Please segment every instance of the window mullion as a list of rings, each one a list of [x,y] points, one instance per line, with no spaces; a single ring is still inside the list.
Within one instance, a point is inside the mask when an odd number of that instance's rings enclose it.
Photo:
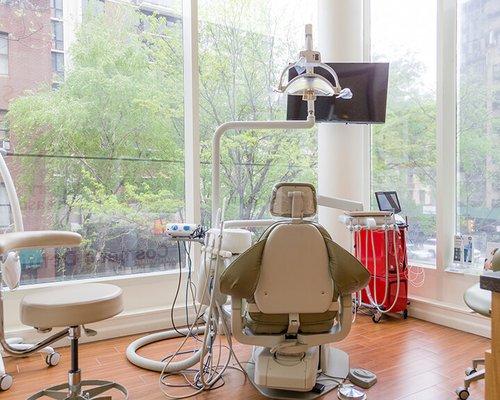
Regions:
[[[456,107],[457,100],[456,89],[456,53],[457,33],[456,29],[457,7],[455,0],[439,0],[437,14],[437,191],[436,207],[437,229],[437,257],[436,262],[438,269],[442,270],[449,266],[453,258],[453,237],[455,232],[456,218]]]

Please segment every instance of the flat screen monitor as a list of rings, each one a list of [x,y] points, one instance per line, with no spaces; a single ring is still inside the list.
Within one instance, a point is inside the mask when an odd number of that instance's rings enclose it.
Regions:
[[[333,97],[318,96],[315,102],[315,114],[317,122],[376,124],[385,123],[389,66],[389,63],[328,63],[337,73],[341,87],[351,89],[353,96],[350,100]],[[301,96],[288,95],[287,104],[287,120],[307,120],[307,102],[302,100]],[[321,68],[315,68],[315,72],[325,77],[334,84],[333,79],[329,72]],[[289,72],[289,79],[293,78],[299,74],[293,67]]]
[[[375,193],[380,212],[381,211],[388,211],[392,212],[396,214],[401,212],[401,206],[399,201],[398,196],[396,191],[381,191]]]

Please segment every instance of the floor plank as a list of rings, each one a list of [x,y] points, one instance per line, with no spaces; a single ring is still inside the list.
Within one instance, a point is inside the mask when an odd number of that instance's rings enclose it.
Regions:
[[[406,320],[388,319],[374,325],[369,317],[359,316],[349,336],[335,346],[351,354],[351,366],[358,366],[370,369],[378,375],[378,383],[367,392],[370,400],[447,400],[456,399],[453,389],[462,384],[464,370],[473,358],[482,356],[490,344],[487,339],[430,323],[410,318]],[[158,374],[140,369],[128,363],[124,353],[128,344],[139,336],[133,336],[80,345],[80,363],[83,373],[83,379],[104,379],[115,380],[128,387],[131,400],[154,400],[165,399],[158,386]],[[21,359],[8,358],[6,364],[8,372],[14,376],[14,386],[8,392],[0,393],[0,400],[23,400],[39,389],[66,381],[69,362],[68,347],[60,349],[63,359],[57,367],[46,368],[42,358],[37,356]],[[225,377],[225,385],[219,389],[196,396],[203,400],[221,399],[242,400],[263,398],[244,379],[242,373],[231,369]],[[179,343],[178,338],[165,342],[154,344],[142,350],[141,354],[158,359],[175,350]],[[471,398],[479,399],[484,397],[484,380],[471,386]],[[248,360],[250,347],[235,343],[235,350],[240,360]],[[323,398],[333,400],[337,398],[335,393],[331,393]],[[193,349],[198,345],[194,342],[190,345]]]

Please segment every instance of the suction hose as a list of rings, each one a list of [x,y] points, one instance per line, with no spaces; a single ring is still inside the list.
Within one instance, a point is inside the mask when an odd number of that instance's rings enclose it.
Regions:
[[[174,330],[170,330],[151,334],[140,338],[131,343],[127,348],[126,355],[128,360],[135,365],[141,368],[157,372],[161,372],[164,371],[168,373],[176,372],[182,370],[188,369],[200,362],[202,352],[201,349],[196,350],[193,355],[186,359],[177,362],[159,361],[154,360],[141,356],[137,352],[139,349],[152,343],[174,338],[183,337],[183,335],[187,335],[191,332],[189,328],[178,329],[179,333]],[[205,328],[203,327],[199,327],[197,334],[204,334]]]

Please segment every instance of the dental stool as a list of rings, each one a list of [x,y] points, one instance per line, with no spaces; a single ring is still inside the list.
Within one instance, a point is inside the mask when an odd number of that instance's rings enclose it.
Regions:
[[[42,390],[27,399],[34,400],[45,396],[54,399],[109,400],[111,396],[101,395],[112,389],[119,390],[127,399],[127,390],[121,385],[113,382],[98,380],[92,380],[82,381],[78,361],[78,343],[82,329],[90,336],[96,335],[95,331],[85,328],[85,324],[101,321],[117,315],[123,310],[122,289],[113,285],[97,283],[80,284],[76,283],[63,287],[41,289],[35,293],[27,295],[22,299],[20,306],[20,319],[23,324],[33,327],[41,332],[48,332],[57,327],[65,327],[64,329],[34,345],[23,350],[17,350],[8,345],[4,335],[2,314],[0,334],[1,343],[7,353],[14,356],[25,356],[38,350],[65,337],[69,337],[71,348],[71,367],[68,374],[68,382]],[[74,247],[79,245],[81,241],[80,235],[70,232],[44,231],[36,232],[17,232],[0,235],[0,252],[3,261],[8,253],[27,248],[64,247]]]
[[[488,317],[491,317],[492,292],[480,288],[480,284],[478,283],[467,290],[464,294],[464,300],[468,307],[478,314]],[[471,383],[485,378],[485,369],[478,370],[478,366],[485,364],[485,358],[479,358],[472,360],[472,367],[467,368],[465,371],[466,378],[464,380],[464,386],[456,389],[456,392],[460,400],[464,400],[468,399],[470,395],[469,388]],[[493,257],[492,264],[492,270],[496,271],[500,271],[500,251],[497,251]]]
[[[346,378],[349,372],[348,354],[326,345],[344,339],[350,331],[352,319],[352,294],[366,286],[369,280],[369,273],[357,259],[333,241],[327,231],[320,225],[303,218],[316,215],[317,203],[315,190],[312,185],[296,183],[282,183],[275,186],[271,203],[271,215],[284,218],[268,228],[258,242],[232,262],[221,275],[220,291],[231,296],[232,311],[231,322],[233,336],[239,343],[253,345],[252,360],[246,364],[247,375],[260,393],[270,398],[293,398],[312,399],[325,394]]]

